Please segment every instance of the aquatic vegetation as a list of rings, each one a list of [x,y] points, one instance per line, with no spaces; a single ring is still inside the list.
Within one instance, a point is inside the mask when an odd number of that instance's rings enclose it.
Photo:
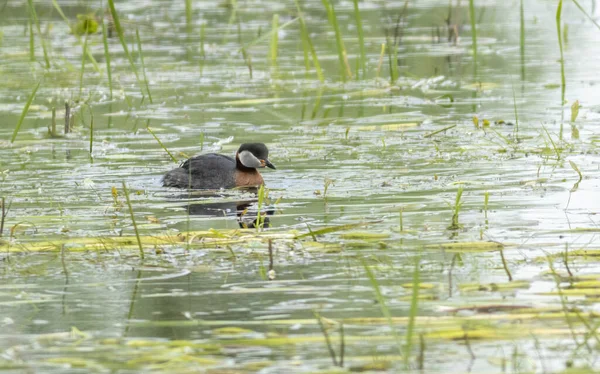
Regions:
[[[295,372],[406,371],[464,372],[598,370],[594,352],[599,341],[593,308],[599,292],[597,225],[600,138],[595,130],[598,115],[592,94],[597,66],[587,56],[598,55],[597,26],[588,4],[531,2],[429,1],[425,3],[310,0],[285,3],[270,1],[205,3],[156,1],[137,8],[122,2],[86,2],[86,7],[55,1],[0,4],[1,41],[0,126],[0,300],[3,332],[12,339],[0,341],[0,367],[16,370],[169,372],[212,371],[275,372],[290,368]],[[235,154],[235,144],[254,141],[273,143],[272,156],[281,173],[264,174],[265,185],[258,190],[174,191],[160,187],[161,176],[179,160],[200,153]],[[563,134],[561,124],[567,120],[572,132]],[[64,113],[66,130],[57,129]]]

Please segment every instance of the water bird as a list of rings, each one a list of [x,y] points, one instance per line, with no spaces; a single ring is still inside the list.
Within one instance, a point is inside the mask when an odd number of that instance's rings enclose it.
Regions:
[[[167,172],[163,178],[163,186],[168,187],[199,189],[228,189],[238,187],[256,187],[265,183],[257,168],[268,167],[272,169],[277,169],[268,159],[268,149],[264,143],[245,143],[240,145],[234,158],[226,155],[211,153],[193,157],[182,163],[179,167]]]

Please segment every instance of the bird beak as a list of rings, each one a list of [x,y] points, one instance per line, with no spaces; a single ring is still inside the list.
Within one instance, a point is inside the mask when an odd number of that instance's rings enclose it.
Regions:
[[[264,164],[264,166],[268,167],[272,169],[276,169],[276,168],[268,159],[264,159],[266,160],[263,160]]]

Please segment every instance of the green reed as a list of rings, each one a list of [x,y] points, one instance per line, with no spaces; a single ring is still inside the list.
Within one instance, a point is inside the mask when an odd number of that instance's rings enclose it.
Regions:
[[[402,348],[402,344],[393,322],[390,310],[387,306],[386,301],[384,297],[377,279],[371,269],[363,259],[362,264],[365,270],[367,276],[374,290],[377,303],[380,307],[382,313],[387,320],[389,326],[392,334],[395,339],[397,343],[399,354],[402,358],[404,356]]]
[[[51,137],[55,137],[57,136],[56,129],[56,108],[54,107],[52,107],[52,119],[51,126],[49,129],[49,134]]]
[[[247,66],[249,71],[249,76],[251,80],[253,77],[253,71],[251,57],[244,46],[242,40],[241,24],[239,21],[237,25],[238,35],[238,42],[240,46],[240,50],[242,54],[243,59]]]
[[[586,12],[582,6],[581,6],[577,0],[572,0],[573,2],[584,15],[599,29],[600,29],[600,25],[590,14]]]
[[[30,106],[41,83],[41,79],[31,93],[27,100],[17,124],[13,132],[11,139],[12,144],[15,140],[21,127],[26,115],[27,115]]]
[[[315,49],[307,29],[305,21],[298,0],[294,0],[298,14],[298,16],[300,23],[300,31],[304,54],[305,68],[307,72],[310,68],[309,59],[308,60],[309,53],[312,58],[313,65],[315,69],[317,77],[322,84],[324,81],[324,76],[319,62],[316,53]]]
[[[122,183],[122,187],[126,200],[127,205],[128,205],[130,216],[134,229],[138,246],[141,259],[143,260],[145,257],[140,237],[133,210],[129,196],[129,192],[126,185],[124,181]]]
[[[150,124],[150,120],[148,119],[146,123],[146,130],[150,133],[160,146],[169,156],[173,162],[178,163],[178,161],[173,155],[166,147],[151,129],[149,126]]]
[[[459,215],[462,204],[461,197],[462,199],[463,190],[464,190],[462,186],[461,185],[457,191],[454,204],[452,207],[453,211],[453,214],[451,224],[448,228],[450,230],[456,230],[461,228],[462,226],[459,222]]]
[[[83,88],[83,83],[85,67],[86,54],[88,39],[88,34],[86,33],[85,39],[82,48],[81,64],[80,71],[80,77],[79,94],[79,98],[81,99]]]
[[[140,80],[139,74],[133,60],[133,58],[130,53],[124,36],[124,32],[122,27],[120,23],[119,17],[114,4],[114,0],[108,0],[109,7],[116,31],[123,49],[128,60],[131,68],[135,75],[139,85],[140,90],[143,96],[145,96],[142,87]]]
[[[521,68],[521,75],[523,81],[525,78],[525,30],[524,7],[524,0],[520,0],[520,46]],[[514,88],[513,91],[514,93]]]
[[[258,233],[263,226],[264,228],[264,219],[261,211],[266,198],[266,193],[264,184],[265,183],[261,184],[258,190],[257,209],[257,215],[255,223],[256,230]]]
[[[358,65],[360,65],[362,72],[362,78],[366,80],[366,56],[364,42],[364,36],[360,11],[358,4],[358,0],[353,0],[354,12],[355,19],[357,30],[359,46],[360,56]],[[359,79],[358,69],[357,71],[356,78]]]
[[[389,38],[390,37],[386,37],[386,42],[387,48],[386,48],[388,55],[388,60],[390,75],[390,84],[394,84],[399,76],[397,60],[397,54],[398,46],[394,43],[392,44]]]
[[[335,351],[333,348],[329,334],[327,331],[327,329],[324,324],[322,318],[318,312],[314,311],[313,312],[313,313],[318,322],[319,326],[324,337],[324,338],[328,352],[332,360],[333,366],[340,366],[340,364],[338,363]]]
[[[550,142],[557,157],[557,160],[560,161],[561,159],[561,150],[559,149],[549,133],[545,126],[542,123],[542,127],[548,138]]]
[[[516,97],[514,87],[513,85],[512,88],[513,100],[513,104],[515,119],[515,127],[514,134],[513,134],[515,139],[514,139],[517,143],[519,140],[519,122],[517,106],[516,101]]]
[[[278,36],[279,22],[279,18],[278,14],[273,14],[272,25],[271,37],[270,50],[270,61],[272,66],[277,66],[278,48]]]
[[[30,62],[34,62],[35,60],[35,43],[34,36],[33,25],[31,21],[28,22],[29,30],[29,52]]]
[[[0,215],[0,237],[2,237],[5,224],[6,217],[10,208],[10,204],[7,208],[6,203],[6,198],[3,196],[0,200],[0,206],[1,210]]]
[[[148,93],[150,103],[152,104],[153,102],[151,93],[149,87],[148,79],[147,78],[143,55],[142,46],[139,34],[139,31],[136,27],[136,37],[140,59],[141,67],[145,85],[147,93]]]
[[[192,0],[185,0],[185,5],[186,25],[188,34],[191,34],[192,30]]]
[[[91,109],[91,107],[88,107],[90,111],[91,120],[90,121],[90,130],[89,147],[89,151],[90,157],[92,157],[93,149],[94,129],[94,118],[93,113]]]
[[[477,64],[478,66],[477,57],[477,40],[476,19],[474,3],[474,0],[469,0],[469,13],[471,26],[472,46],[473,55],[474,61],[474,77],[477,77]]]
[[[345,82],[347,79],[352,77],[352,73],[349,65],[347,59],[347,53],[343,42],[342,37],[334,7],[332,3],[328,0],[321,0],[326,10],[328,17],[329,22],[333,29],[334,29],[339,61],[342,80]]]
[[[562,20],[561,22],[562,14],[562,9],[563,1],[559,0],[556,13],[556,23],[558,42],[560,53],[560,58],[559,63],[560,61],[561,75],[561,107],[565,101],[565,97],[566,85],[564,64],[563,45],[562,35],[561,28]]]
[[[47,47],[45,39],[42,33],[41,28],[33,2],[33,0],[28,0],[28,3],[30,11],[30,15],[32,22],[36,27],[40,39],[40,43],[42,47],[45,64],[46,69],[50,69],[50,64]]]
[[[104,54],[106,65],[107,77],[110,96],[111,101],[113,98],[113,87],[112,82],[111,59],[108,44],[107,28],[104,20],[102,20],[102,30],[103,38]]]
[[[415,261],[415,265],[413,273],[411,302],[409,312],[409,317],[406,334],[405,351],[403,356],[403,360],[404,364],[407,369],[409,368],[409,362],[410,354],[412,350],[412,341],[416,320],[418,313],[418,305],[420,285],[420,258],[418,255]]]

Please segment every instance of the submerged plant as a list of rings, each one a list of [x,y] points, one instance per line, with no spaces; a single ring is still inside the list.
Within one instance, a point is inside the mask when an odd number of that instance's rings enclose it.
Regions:
[[[453,211],[452,221],[450,226],[448,226],[449,231],[450,230],[457,230],[463,227],[459,222],[459,215],[462,204],[461,200],[463,191],[463,187],[461,185],[457,191],[457,192],[454,204],[452,207]]]

